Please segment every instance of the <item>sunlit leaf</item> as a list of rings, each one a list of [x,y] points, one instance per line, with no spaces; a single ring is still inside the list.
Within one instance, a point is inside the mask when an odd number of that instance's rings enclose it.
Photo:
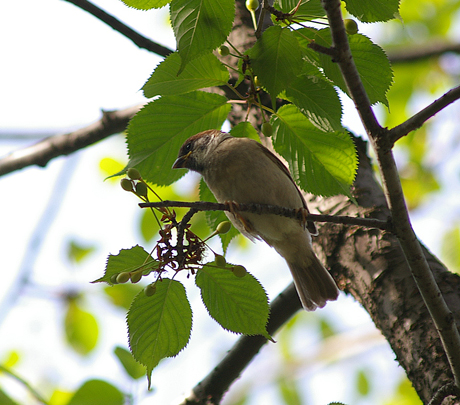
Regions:
[[[277,387],[285,404],[290,405],[300,405],[304,404],[299,387],[298,386],[295,379],[285,378],[280,378],[277,383]]]
[[[111,282],[111,277],[123,272],[130,272],[143,269],[143,275],[147,275],[155,269],[158,268],[157,262],[151,258],[147,252],[140,246],[137,245],[129,249],[121,249],[118,255],[109,255],[103,277],[102,277],[92,282],[94,283],[101,282],[105,282],[111,285],[115,283]]]
[[[368,374],[365,370],[360,370],[357,372],[356,379],[356,389],[358,393],[362,396],[366,396],[369,394],[370,388],[370,383],[369,379]]]
[[[275,150],[287,160],[293,178],[302,189],[317,195],[328,196],[339,194],[349,195],[349,188],[355,177],[358,162],[355,147],[349,135],[344,132],[324,132],[318,129],[293,105],[288,105],[281,107],[273,121],[274,133],[273,137]]]
[[[260,334],[270,339],[265,327],[268,321],[269,307],[267,296],[264,289],[260,284],[252,275],[248,273],[243,277],[237,277],[231,270],[232,265],[227,264],[225,268],[220,268],[213,262],[205,265],[202,269],[198,270],[196,277],[196,284],[200,288],[203,301],[209,313],[223,328],[234,332],[250,335]]]
[[[118,173],[122,171],[126,164],[125,162],[121,162],[113,158],[107,157],[100,160],[99,164],[99,168],[104,178],[113,183],[118,183],[119,179],[115,177],[111,177],[114,173]]]
[[[170,7],[170,13],[171,23],[176,38],[177,48],[181,57],[181,66],[179,73],[183,70],[187,63],[196,58],[215,49],[225,41],[232,28],[233,19],[235,14],[235,4],[233,0],[172,0]]]
[[[460,228],[458,224],[456,224],[451,228],[443,235],[442,239],[442,243],[441,247],[442,257],[451,271],[460,272]]]
[[[250,122],[245,121],[239,123],[230,130],[230,134],[235,137],[245,137],[256,140],[256,141],[260,141],[260,138],[257,132],[253,126]]]
[[[67,405],[122,405],[126,402],[123,393],[114,386],[105,381],[93,379],[85,382],[75,393],[71,400]]]
[[[89,255],[95,251],[95,246],[87,244],[82,244],[72,239],[68,244],[67,251],[68,259],[72,262],[79,263],[85,259]]]
[[[324,131],[340,131],[344,129],[341,124],[342,106],[339,97],[335,89],[327,82],[314,77],[300,76],[286,89],[286,97],[298,107],[302,113],[306,115],[314,126]]]
[[[131,121],[128,127],[127,139],[130,158],[129,167],[135,167],[141,172],[144,179],[154,184],[163,185],[170,185],[185,174],[185,170],[173,170],[172,166],[178,155],[180,147],[187,138],[199,132],[210,129],[220,129],[231,108],[227,102],[227,98],[220,95],[202,92],[192,92],[177,96],[164,96],[144,106]]]
[[[96,320],[92,314],[80,308],[76,300],[69,300],[64,322],[66,340],[76,352],[82,355],[87,355],[95,348],[98,338],[98,325]]]
[[[142,286],[138,284],[127,283],[125,284],[113,285],[104,287],[104,292],[108,297],[112,304],[123,309],[128,310],[134,298],[143,288]]]
[[[375,0],[371,1],[353,0],[346,0],[346,8],[348,12],[363,22],[374,22],[387,21],[397,17],[399,9],[400,0]]]
[[[145,375],[145,367],[138,363],[133,357],[130,351],[120,346],[118,346],[114,349],[114,353],[122,365],[127,374],[134,379],[139,379]]]
[[[265,30],[260,38],[256,43],[248,52],[250,58],[250,62],[255,74],[270,94],[275,97],[291,83],[301,71],[302,67],[302,54],[296,36],[287,28],[284,29],[278,26],[273,26]]]
[[[181,59],[178,53],[173,53],[160,63],[143,87],[145,97],[150,98],[159,95],[177,95],[208,87],[215,86],[225,85],[229,79],[229,74],[227,68],[212,54],[208,54],[195,59],[191,61],[187,64],[182,72],[178,74],[181,64]]]
[[[176,356],[189,342],[192,323],[192,312],[186,295],[184,286],[179,282],[171,279],[164,278],[156,283],[156,293],[152,296],[148,297],[142,292],[136,296],[128,313],[127,318],[130,348],[135,359],[146,367],[150,386],[150,377],[153,369],[163,358]]]

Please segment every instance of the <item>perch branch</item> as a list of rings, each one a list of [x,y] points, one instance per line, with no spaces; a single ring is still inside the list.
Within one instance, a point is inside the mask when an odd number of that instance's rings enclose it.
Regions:
[[[338,216],[311,214],[306,215],[299,210],[277,206],[261,204],[238,204],[233,210],[249,212],[259,214],[273,214],[301,220],[305,219],[317,222],[325,222],[349,225],[354,225],[391,231],[392,225],[390,220],[386,221],[369,218],[362,218],[342,216]],[[167,201],[139,203],[140,208],[149,208],[174,207],[191,208],[199,211],[231,211],[229,204],[225,204],[199,201],[195,202]]]
[[[141,49],[145,49],[161,56],[166,57],[174,51],[157,43],[145,37],[126,25],[110,14],[101,9],[97,6],[86,0],[64,0],[86,11],[112,28],[130,40]]]
[[[436,282],[411,225],[395,161],[391,149],[388,149],[388,131],[382,128],[376,120],[355,64],[352,57],[342,17],[340,0],[322,0],[328,19],[332,37],[332,47],[337,50],[337,62],[362,121],[376,154],[386,198],[392,215],[394,230],[404,253],[406,260],[417,286],[437,329],[455,381],[456,385],[460,387],[460,338],[459,331],[453,317]]]

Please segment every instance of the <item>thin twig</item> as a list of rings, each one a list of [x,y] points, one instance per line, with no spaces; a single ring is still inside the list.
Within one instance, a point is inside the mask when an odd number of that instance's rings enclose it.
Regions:
[[[44,168],[48,162],[54,158],[64,155],[68,155],[83,148],[99,141],[112,135],[123,132],[126,128],[129,121],[139,109],[140,105],[126,109],[117,111],[103,111],[103,115],[100,120],[88,126],[66,134],[53,136],[46,138],[31,146],[26,147],[13,152],[0,159],[0,176],[29,166],[36,165]]]
[[[161,56],[166,57],[174,51],[149,39],[129,27],[113,16],[87,0],[64,0],[86,11],[129,39],[140,48],[148,50]]]
[[[45,405],[48,405],[48,401],[25,380],[21,377],[12,371],[8,368],[2,365],[0,365],[0,371],[5,373],[24,386],[36,400],[40,402]]]
[[[370,218],[360,218],[344,216],[337,216],[314,214],[305,214],[300,210],[293,209],[277,206],[261,204],[239,204],[230,208],[229,204],[225,204],[199,201],[195,202],[171,201],[166,200],[158,202],[139,203],[140,208],[153,207],[151,208],[173,207],[192,208],[198,211],[229,211],[234,210],[259,214],[273,214],[301,220],[342,224],[347,225],[353,225],[390,231],[392,228],[392,224],[390,220],[386,221]]]
[[[262,3],[260,7],[259,19],[258,20],[257,29],[255,32],[255,34],[256,38],[260,38],[262,33],[263,26],[264,26],[266,11],[266,6],[267,0],[262,0]]]
[[[401,124],[391,129],[388,134],[388,143],[387,147],[391,148],[396,141],[405,136],[410,132],[419,128],[429,119],[449,105],[460,98],[460,86],[456,87],[447,92],[442,96],[407,120]]]
[[[183,245],[183,241],[185,229],[189,221],[190,221],[194,214],[199,211],[195,208],[191,208],[187,213],[182,219],[177,226],[177,241],[176,245],[177,257],[177,261],[180,269],[184,262]]]
[[[454,378],[456,385],[460,387],[460,334],[451,312],[448,307],[431,271],[421,246],[412,228],[395,161],[391,150],[387,149],[388,139],[384,139],[388,134],[388,130],[383,130],[374,115],[352,57],[341,12],[341,0],[322,0],[329,22],[333,41],[332,46],[337,49],[338,56],[337,61],[352,98],[356,105],[373,147],[376,152],[386,198],[393,218],[393,227],[401,246],[413,277],[438,332]]]

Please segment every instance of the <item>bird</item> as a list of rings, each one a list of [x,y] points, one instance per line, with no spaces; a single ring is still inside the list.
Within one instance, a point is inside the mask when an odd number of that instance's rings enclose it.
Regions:
[[[223,203],[231,203],[235,208],[240,204],[265,204],[279,206],[291,209],[303,209],[309,212],[305,200],[287,168],[277,156],[259,142],[248,138],[236,137],[219,130],[206,130],[190,137],[182,145],[177,158],[173,165],[174,169],[184,168],[197,172],[201,175],[218,202]],[[225,213],[235,228],[252,241],[263,240],[285,259],[292,275],[297,292],[303,307],[309,311],[324,307],[327,301],[335,301],[338,297],[339,291],[333,278],[313,252],[311,235],[317,235],[317,230],[314,222],[285,217],[274,214],[261,214],[239,211],[233,209]]]

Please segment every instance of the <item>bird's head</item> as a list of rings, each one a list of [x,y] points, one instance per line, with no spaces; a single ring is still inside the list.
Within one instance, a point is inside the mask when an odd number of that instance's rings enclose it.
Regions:
[[[202,174],[206,167],[206,164],[209,160],[209,154],[213,152],[216,147],[226,138],[231,137],[229,134],[216,130],[206,130],[208,131],[201,132],[187,139],[181,147],[179,153],[178,157],[173,165],[173,169],[184,168],[195,171]]]

